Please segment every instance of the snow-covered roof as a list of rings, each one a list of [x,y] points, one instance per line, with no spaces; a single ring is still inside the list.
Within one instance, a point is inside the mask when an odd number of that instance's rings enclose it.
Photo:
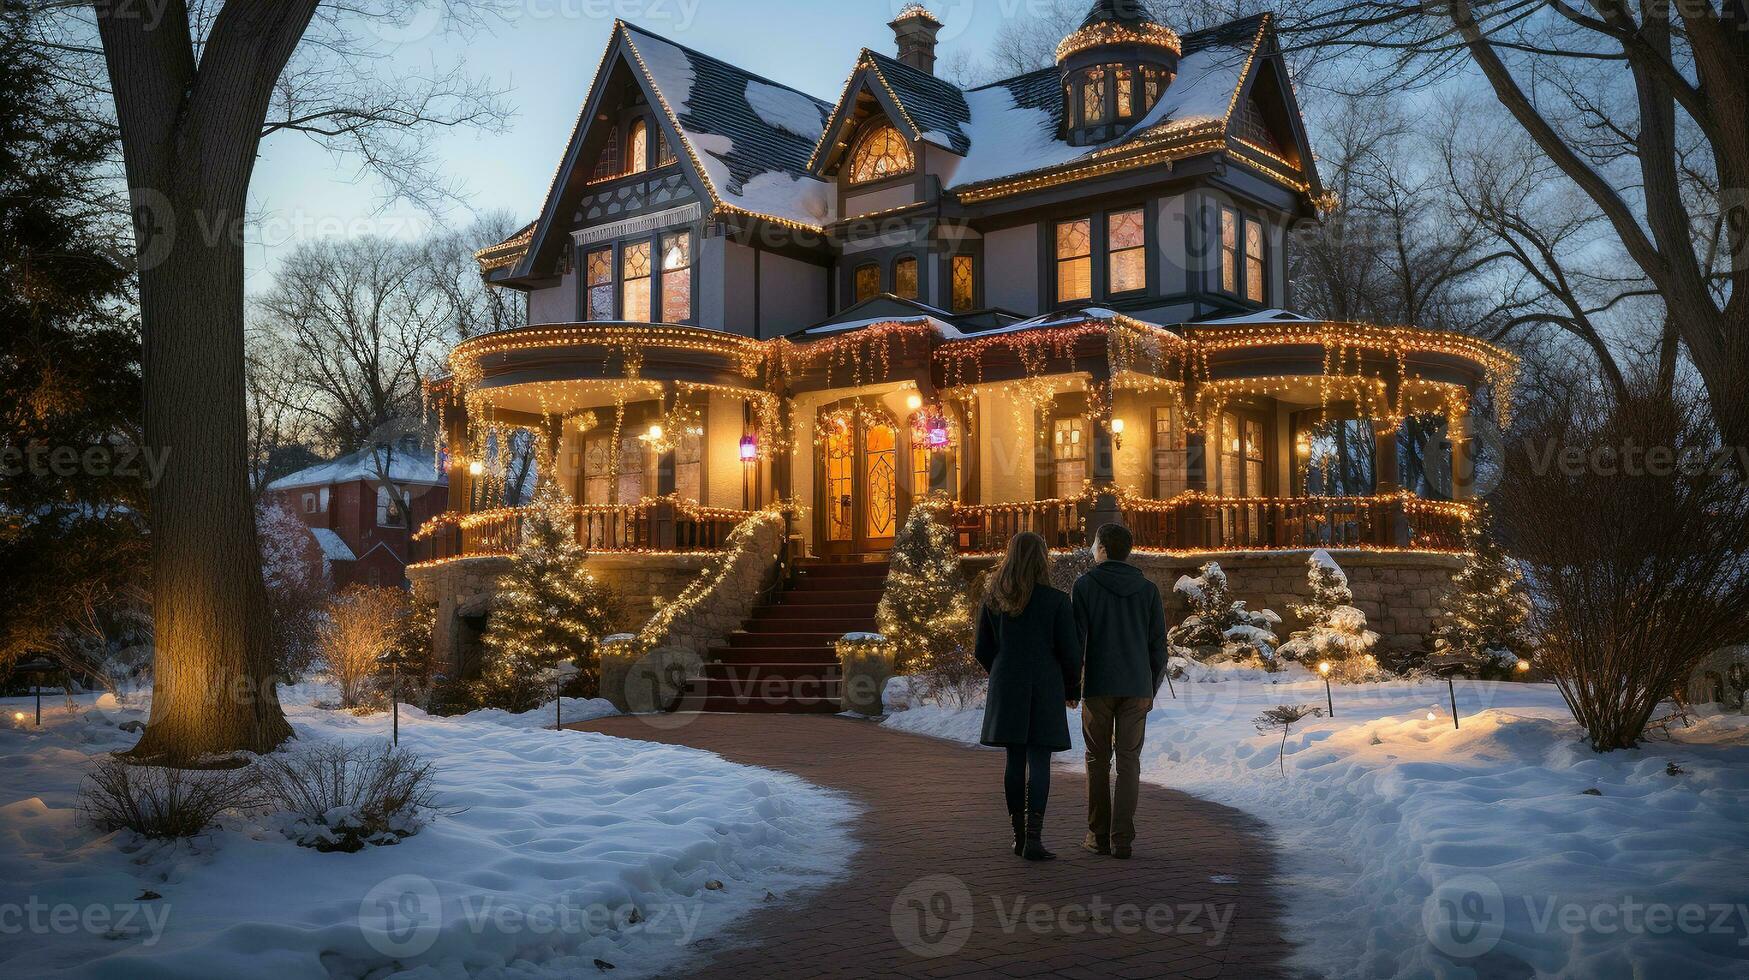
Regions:
[[[1316,320],[1295,312],[1279,308],[1273,308],[1229,316],[1196,321],[1197,326],[1215,326],[1291,322],[1317,322]]]
[[[309,529],[326,561],[355,561],[356,557],[351,549],[338,533],[328,528],[313,527]]]
[[[320,487],[361,480],[375,481],[385,479],[397,484],[447,485],[447,476],[438,469],[434,452],[428,447],[411,450],[400,448],[373,447],[359,450],[326,463],[318,464],[277,479],[268,485],[269,491],[311,487]]]
[[[837,200],[832,185],[809,176],[806,164],[832,105],[626,23],[627,42],[699,166],[713,196],[724,205],[757,214],[812,226],[830,223]]]

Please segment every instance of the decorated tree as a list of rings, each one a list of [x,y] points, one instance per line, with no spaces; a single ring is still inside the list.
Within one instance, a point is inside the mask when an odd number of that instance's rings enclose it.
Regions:
[[[1426,665],[1437,671],[1489,677],[1508,676],[1528,654],[1531,644],[1527,626],[1531,611],[1522,571],[1514,560],[1507,555],[1481,519],[1466,528],[1467,559],[1442,601],[1442,620],[1434,631],[1434,649]]]
[[[1340,680],[1357,681],[1377,679],[1382,673],[1372,652],[1380,636],[1368,628],[1365,613],[1353,605],[1353,595],[1344,572],[1326,551],[1319,549],[1308,558],[1308,581],[1311,591],[1311,600],[1289,605],[1292,612],[1309,625],[1293,633],[1279,651],[1282,656],[1314,668],[1323,661],[1332,664],[1332,675]]]
[[[1211,561],[1201,567],[1197,576],[1180,576],[1173,589],[1188,600],[1192,613],[1168,632],[1168,640],[1180,653],[1203,661],[1260,659],[1266,664],[1273,663],[1278,639],[1274,629],[1282,623],[1279,615],[1268,609],[1253,611],[1247,609],[1245,600],[1229,600],[1229,580],[1219,564]]]
[[[896,673],[904,674],[923,673],[956,657],[969,657],[972,644],[973,608],[954,544],[952,532],[941,516],[946,501],[933,496],[914,505],[895,539],[886,586],[877,611],[878,630],[894,645]]]
[[[583,692],[592,697],[597,691],[599,672],[598,640],[606,633],[611,621],[611,595],[586,567],[587,552],[575,539],[570,497],[550,481],[539,486],[522,524],[521,539],[508,571],[500,580],[498,593],[486,634],[479,690],[483,704],[518,712],[539,707],[545,696],[542,673],[568,660],[578,666]]]

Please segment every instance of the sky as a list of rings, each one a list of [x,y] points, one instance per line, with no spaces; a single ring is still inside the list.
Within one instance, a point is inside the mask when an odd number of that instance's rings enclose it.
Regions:
[[[472,211],[508,210],[519,223],[533,218],[542,201],[617,17],[831,102],[837,98],[862,46],[892,54],[894,43],[888,24],[906,0],[519,0],[489,33],[462,36],[416,21],[384,38],[394,64],[404,70],[447,65],[462,57],[470,74],[509,88],[506,100],[516,112],[503,133],[489,134],[464,129],[439,131],[433,145],[442,174],[461,183]],[[250,192],[255,220],[247,252],[250,292],[269,289],[276,266],[299,242],[371,234],[416,239],[438,227],[432,217],[409,205],[385,202],[381,186],[359,170],[357,159],[333,155],[300,135],[280,133],[264,141]],[[944,58],[962,46],[982,56],[1005,19],[1030,16],[1050,6],[1050,0],[935,0],[927,5],[944,23],[937,55]],[[443,218],[452,225],[467,224],[470,210],[457,208]]]

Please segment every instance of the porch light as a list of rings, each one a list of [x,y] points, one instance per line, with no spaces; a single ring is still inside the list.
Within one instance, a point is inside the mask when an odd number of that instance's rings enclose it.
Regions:
[[[477,477],[483,475],[485,468],[483,463],[478,460],[473,460],[468,465],[468,472],[470,476]]]
[[[913,392],[907,396],[906,404],[909,411],[915,412],[921,408],[923,403],[923,399],[919,393]]]
[[[1113,445],[1115,449],[1121,450],[1122,446],[1122,437],[1125,427],[1124,419],[1118,418],[1113,418],[1110,424],[1110,428],[1113,438]]]
[[[739,443],[739,457],[744,462],[752,462],[757,458],[758,452],[757,437],[751,434],[742,436]]]
[[[658,441],[662,439],[664,434],[663,427],[658,423],[654,423],[649,426],[645,437],[651,441]]]

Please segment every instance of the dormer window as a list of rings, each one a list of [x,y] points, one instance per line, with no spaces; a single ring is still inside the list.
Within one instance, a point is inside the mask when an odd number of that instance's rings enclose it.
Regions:
[[[872,127],[860,138],[852,152],[849,173],[850,183],[857,184],[881,180],[909,173],[915,169],[915,160],[907,141],[891,124],[883,122]]]
[[[627,144],[627,173],[639,173],[648,169],[648,127],[646,121],[640,118],[633,121],[630,128]]]
[[[1085,73],[1081,86],[1082,126],[1100,125],[1106,121],[1106,69],[1102,67],[1092,69]]]

